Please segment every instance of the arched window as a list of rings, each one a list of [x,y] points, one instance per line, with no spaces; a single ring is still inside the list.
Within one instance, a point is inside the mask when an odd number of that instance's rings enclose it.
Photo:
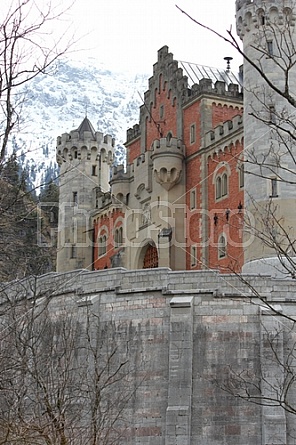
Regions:
[[[197,264],[197,247],[195,246],[191,246],[191,253],[190,251],[191,259],[191,267],[195,267]]]
[[[220,235],[218,243],[218,259],[221,259],[226,257],[227,243],[225,235]]]
[[[219,175],[216,179],[216,199],[217,199],[221,198],[222,194],[222,185],[221,183],[222,181],[220,176]]]
[[[118,247],[122,245],[123,241],[123,228],[121,227],[116,229],[115,230],[114,239],[115,243],[115,247]]]
[[[106,235],[99,237],[99,256],[105,255],[106,253],[107,238]]]
[[[222,196],[226,196],[228,193],[228,178],[226,173],[225,172],[222,176]]]
[[[118,245],[122,245],[123,241],[123,229],[121,226],[118,231]]]

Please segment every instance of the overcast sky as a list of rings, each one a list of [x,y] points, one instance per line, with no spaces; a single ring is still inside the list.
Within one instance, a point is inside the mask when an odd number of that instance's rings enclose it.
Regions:
[[[221,68],[225,67],[224,56],[230,56],[234,58],[232,65],[234,72],[241,63],[241,58],[227,43],[205,30],[199,27],[176,8],[176,4],[197,20],[224,34],[232,27],[235,34],[235,0],[30,0],[30,5],[35,3],[41,11],[47,11],[44,5],[50,2],[54,12],[64,9],[73,1],[73,6],[64,14],[62,20],[50,22],[54,35],[58,35],[69,27],[79,41],[75,47],[76,51],[69,56],[81,60],[89,56],[95,57],[109,67],[118,71],[129,71],[152,74],[152,66],[157,60],[157,51],[164,45],[168,45],[170,50],[174,55],[175,59],[190,62]],[[15,4],[21,0],[1,0],[0,20],[11,4]],[[31,8],[29,15],[33,14]]]
[[[223,68],[225,64],[223,58],[230,55],[234,58],[233,69],[241,65],[241,59],[230,46],[207,31],[202,29],[192,22],[176,8],[176,4],[196,19],[214,28],[223,33],[232,26],[235,32],[235,0],[77,0],[68,16],[68,20],[73,22],[73,26],[78,36],[83,36],[78,46],[84,49],[74,56],[83,59],[87,54],[95,57],[111,68],[119,71],[129,69],[134,72],[151,73],[153,64],[157,61],[157,50],[166,44],[177,60],[193,62],[205,65]]]

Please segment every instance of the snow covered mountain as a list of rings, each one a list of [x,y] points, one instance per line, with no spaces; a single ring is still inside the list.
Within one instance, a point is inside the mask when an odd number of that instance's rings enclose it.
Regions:
[[[34,79],[27,87],[26,102],[23,109],[23,116],[25,120],[25,127],[12,138],[12,146],[16,151],[22,167],[26,168],[32,183],[37,186],[56,176],[57,168],[55,157],[56,137],[78,127],[86,114],[96,129],[105,134],[109,134],[116,139],[116,156],[119,164],[124,161],[124,149],[123,144],[126,138],[126,130],[138,122],[141,97],[148,88],[148,75],[134,75],[127,73],[111,72],[94,58],[90,58],[83,62],[59,61],[52,75],[41,75]]]

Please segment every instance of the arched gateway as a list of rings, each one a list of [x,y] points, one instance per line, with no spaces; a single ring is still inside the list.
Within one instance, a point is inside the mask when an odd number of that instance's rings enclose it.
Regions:
[[[157,248],[154,243],[150,243],[144,247],[143,250],[144,250],[143,269],[152,268],[157,268],[158,266],[158,253]]]

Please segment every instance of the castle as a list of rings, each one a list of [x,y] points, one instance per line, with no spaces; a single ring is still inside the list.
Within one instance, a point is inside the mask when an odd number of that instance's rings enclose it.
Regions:
[[[221,70],[202,67],[195,64],[175,61],[167,46],[160,49],[140,111],[140,122],[126,132],[127,166],[112,167],[114,140],[96,131],[86,117],[78,129],[57,139],[57,160],[61,168],[59,241],[57,261],[57,270],[63,272],[82,267],[92,270],[121,266],[130,269],[169,267],[174,270],[218,269],[222,272],[240,272],[244,265],[259,259],[274,256],[269,240],[262,240],[261,234],[272,230],[281,244],[286,232],[294,233],[295,208],[293,140],[289,134],[289,116],[293,114],[293,99],[289,101],[268,84],[268,78],[280,90],[284,88],[283,71],[289,60],[289,42],[284,48],[277,48],[277,34],[282,35],[281,26],[294,30],[294,17],[287,3],[280,13],[277,2],[268,1],[268,20],[261,1],[237,1],[237,32],[243,42],[245,56],[243,77],[244,99],[238,81],[228,69]],[[265,18],[270,23],[278,17],[277,30],[264,30]],[[288,71],[290,92],[294,90],[295,77],[292,66]],[[282,56],[283,66],[274,66],[274,56]],[[294,250],[293,241],[284,242],[284,250]],[[270,207],[274,208],[273,222],[267,222],[271,214]],[[259,74],[254,63],[259,58]]]
[[[149,80],[149,89],[144,96],[144,103],[140,109],[140,122],[127,131],[127,167],[119,166],[112,168],[114,140],[94,130],[89,120],[85,118],[78,129],[57,139],[57,159],[61,169],[60,196],[60,231],[57,270],[61,272],[83,267],[96,270],[120,266],[130,269],[169,267],[174,270],[197,270],[216,267],[222,271],[240,271],[243,263],[242,234],[242,219],[244,202],[243,139],[243,100],[237,80],[228,70],[214,70],[183,62],[180,67],[166,46],[158,50],[158,60],[153,69],[153,75]]]
[[[244,54],[243,93],[230,71],[209,70],[190,63],[176,62],[166,46],[160,49],[140,112],[140,122],[127,132],[127,167],[112,167],[114,140],[96,131],[86,117],[78,129],[62,135],[57,142],[57,158],[61,170],[57,272],[10,285],[9,292],[30,305],[21,317],[30,316],[32,308],[54,320],[73,319],[83,327],[91,317],[91,335],[106,332],[100,347],[100,359],[110,353],[110,344],[115,340],[118,355],[127,357],[133,368],[130,381],[135,391],[124,407],[127,423],[123,432],[122,422],[114,423],[121,440],[101,442],[128,445],[296,445],[295,326],[294,233],[296,208],[293,175],[295,171],[293,137],[293,104],[296,78],[294,65],[295,19],[292,0],[236,0],[237,31],[243,42]],[[81,414],[67,431],[69,443],[87,443],[70,434],[80,432],[87,438],[88,400],[95,388],[93,384],[80,400],[68,401],[64,411],[56,404],[49,414],[62,412],[60,426],[71,424],[73,408]],[[274,264],[277,258],[276,272],[284,265],[285,279],[261,273],[265,266]],[[73,376],[91,360],[84,351]],[[79,397],[88,380],[87,372],[84,381],[75,387]],[[81,344],[86,338],[80,333],[72,344]],[[38,326],[38,340],[44,339],[41,322]],[[37,393],[41,406],[44,384]],[[288,266],[283,260],[288,252],[292,252]],[[30,355],[27,362],[31,367],[35,363]],[[117,399],[115,391],[107,396]],[[42,343],[41,354],[48,349]],[[36,377],[30,367],[30,378]]]

